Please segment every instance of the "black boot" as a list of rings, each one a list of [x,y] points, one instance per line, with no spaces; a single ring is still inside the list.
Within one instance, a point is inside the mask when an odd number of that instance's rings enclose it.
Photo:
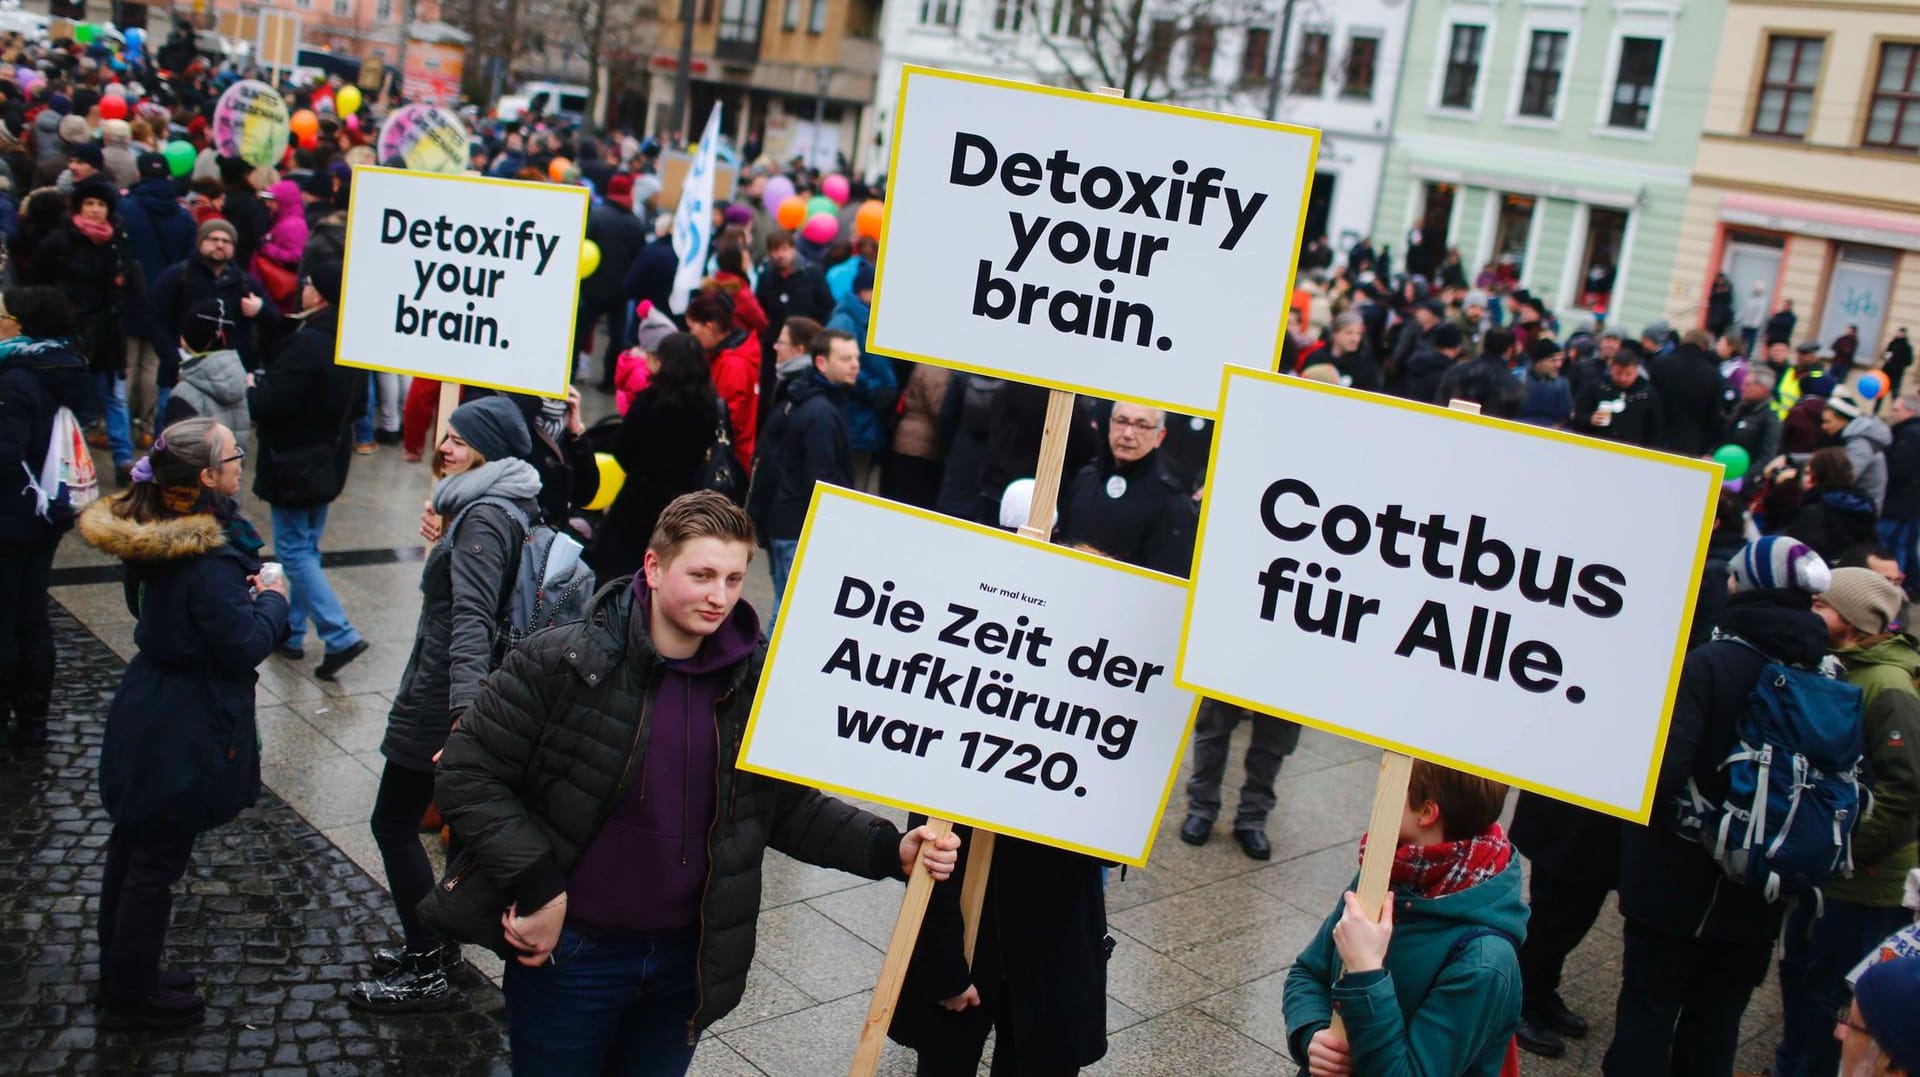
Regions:
[[[400,969],[407,961],[410,952],[402,947],[381,947],[373,950],[370,962],[371,970],[375,978],[383,978]],[[440,955],[442,971],[451,972],[463,962],[459,944],[449,942],[432,951]]]
[[[37,661],[30,659],[22,663],[12,704],[15,722],[11,743],[23,747],[38,747],[47,741],[47,724],[54,673],[51,661],[43,668],[36,668]]]
[[[1531,1009],[1539,1021],[1563,1037],[1577,1039],[1585,1038],[1589,1030],[1589,1024],[1584,1018],[1570,1010],[1557,991]]]
[[[171,991],[163,988],[143,999],[132,1000],[109,998],[104,1001],[100,1015],[100,1024],[120,1028],[165,1029],[189,1027],[200,1024],[205,1016],[205,1002],[199,995],[189,992]]]
[[[402,965],[386,975],[376,979],[356,983],[348,992],[348,1002],[353,1008],[376,1013],[398,1013],[445,1009],[456,1000],[443,963],[445,951],[454,947],[444,946],[428,951],[407,951]]]
[[[1537,1013],[1529,1009],[1524,1009],[1515,1036],[1518,1045],[1529,1052],[1547,1058],[1561,1058],[1566,1052],[1566,1043],[1562,1036],[1557,1032]]]

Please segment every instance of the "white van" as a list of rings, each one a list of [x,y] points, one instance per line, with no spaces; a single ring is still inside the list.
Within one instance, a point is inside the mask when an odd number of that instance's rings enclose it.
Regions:
[[[557,117],[580,122],[585,122],[589,91],[585,85],[546,82],[529,82],[520,86],[514,94],[502,96],[496,106],[496,115],[502,122],[517,122],[526,111],[536,111],[549,118]]]

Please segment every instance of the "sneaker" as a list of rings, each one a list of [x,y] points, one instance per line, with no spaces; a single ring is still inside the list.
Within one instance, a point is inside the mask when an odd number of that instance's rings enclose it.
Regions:
[[[198,994],[161,988],[145,999],[131,1000],[109,998],[103,1001],[99,1024],[109,1027],[145,1029],[168,1029],[192,1027],[202,1023],[206,1008],[204,1000]]]
[[[368,650],[370,645],[366,640],[362,639],[340,651],[327,653],[315,670],[314,675],[323,680],[331,681],[335,679],[338,672]]]
[[[442,949],[423,954],[408,954],[406,964],[383,977],[356,983],[348,990],[348,1002],[353,1008],[374,1013],[401,1013],[445,1009],[455,1002],[455,994],[445,970],[438,966]]]
[[[355,450],[357,455],[373,455],[376,450],[376,443],[372,442],[358,443]]]
[[[384,978],[401,969],[410,958],[409,951],[402,947],[380,947],[372,952],[370,966],[375,978]],[[429,953],[436,956],[441,971],[451,972],[463,962],[460,944],[448,942]]]

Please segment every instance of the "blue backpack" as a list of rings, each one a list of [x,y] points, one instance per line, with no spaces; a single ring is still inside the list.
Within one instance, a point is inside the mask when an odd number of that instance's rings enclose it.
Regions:
[[[513,501],[495,496],[482,496],[463,509],[446,525],[443,541],[450,541],[467,513],[483,503],[504,509],[521,526],[524,537],[521,552],[508,578],[495,622],[493,665],[497,669],[509,649],[536,632],[549,627],[584,620],[587,605],[596,589],[595,572],[582,560],[583,548],[575,538],[542,520],[533,520]]]
[[[1851,837],[1855,825],[1872,800],[1860,780],[1864,751],[1863,692],[1824,669],[1817,672],[1779,662],[1740,638],[1722,635],[1715,638],[1739,644],[1767,657],[1735,733],[1739,742],[1718,768],[1728,775],[1729,789],[1722,805],[1709,804],[1691,779],[1680,812],[1680,831],[1699,837],[1732,880],[1762,891],[1768,901],[1813,890],[1840,874],[1852,874]]]

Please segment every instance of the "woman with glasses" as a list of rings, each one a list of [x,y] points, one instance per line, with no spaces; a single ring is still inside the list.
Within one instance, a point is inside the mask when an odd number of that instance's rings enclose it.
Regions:
[[[45,741],[55,653],[46,597],[56,548],[73,521],[76,510],[69,491],[41,488],[57,414],[63,408],[84,413],[93,396],[85,358],[67,346],[68,306],[62,294],[50,288],[8,288],[0,299],[0,741],[31,745]]]
[[[256,671],[288,629],[287,585],[278,572],[265,572],[257,556],[263,542],[237,508],[245,454],[228,428],[204,416],[169,425],[134,467],[129,488],[81,513],[79,529],[88,543],[124,561],[127,605],[137,620],[134,637],[137,649],[110,707],[101,758],[100,793],[112,821],[98,919],[102,1024],[169,1029],[199,1024],[206,1008],[191,973],[159,968],[171,907],[170,887],[184,874],[196,835],[230,820],[255,801],[261,786],[255,712]]]

